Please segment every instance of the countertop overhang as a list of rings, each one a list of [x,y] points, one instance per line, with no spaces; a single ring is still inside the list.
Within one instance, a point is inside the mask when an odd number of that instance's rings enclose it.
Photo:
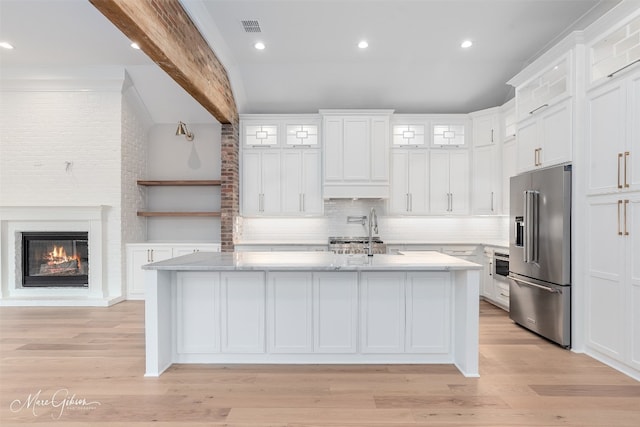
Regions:
[[[355,255],[337,254],[330,252],[236,252],[230,253],[208,252],[199,252],[145,265],[142,269],[149,270],[199,271],[249,271],[253,270],[266,271],[270,270],[285,271],[385,271],[399,270],[432,271],[470,270],[481,269],[481,265],[434,251],[409,251],[398,254],[377,254],[371,257],[359,254]]]

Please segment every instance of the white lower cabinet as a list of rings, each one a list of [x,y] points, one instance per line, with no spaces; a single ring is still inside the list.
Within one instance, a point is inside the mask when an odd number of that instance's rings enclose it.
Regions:
[[[276,272],[268,274],[267,303],[267,324],[269,351],[275,353],[307,353],[313,350],[313,322],[312,309],[313,278],[311,273],[303,272]]]
[[[365,272],[361,274],[360,304],[361,308],[361,351],[365,353],[397,353],[404,351],[405,309],[405,288],[404,284],[405,278],[405,273],[388,272],[372,273]]]
[[[358,306],[357,273],[347,272],[312,273],[308,272],[269,272],[267,282],[267,317],[268,351],[274,353],[355,353],[357,349],[357,320]]]
[[[441,302],[451,300],[451,285],[448,274],[442,274],[406,273],[405,293],[406,299],[405,348],[406,352],[417,353],[447,353],[450,347],[451,309],[450,305]],[[439,324],[439,328],[432,327]]]
[[[587,236],[587,305],[586,312],[587,346],[592,350],[612,360],[635,370],[635,375],[640,375],[640,261],[640,192],[593,197],[588,200],[587,217],[587,227],[590,231]]]
[[[393,354],[413,354],[447,356],[451,351],[453,302],[451,274],[447,272],[306,272],[285,271],[275,272],[231,271],[227,272],[177,272],[175,319],[176,325],[175,345],[178,358],[184,362],[221,360],[230,361],[229,357],[237,357],[244,361],[259,354],[269,354],[276,358],[289,358],[315,354],[322,361],[338,361],[348,357],[358,357],[365,361]]]
[[[152,262],[156,262],[172,258],[172,248],[164,246],[132,245],[127,245],[126,251],[127,253],[127,299],[144,299],[145,288],[144,287],[144,271],[141,267]]]
[[[171,258],[201,251],[220,252],[220,244],[200,243],[158,243],[154,244],[144,243],[133,243],[126,245],[126,268],[127,274],[126,297],[130,300],[135,300],[144,299],[145,292],[144,283],[144,271],[141,266],[154,262],[162,261]]]
[[[384,273],[362,273],[361,278],[360,300],[361,310],[360,331],[361,353],[446,353],[450,350],[451,308],[451,286],[449,273],[393,272]]]
[[[202,328],[202,325],[209,325],[218,324],[220,319],[220,284],[219,275],[212,276],[208,273],[196,272],[186,272],[180,274],[177,280],[176,297],[177,304],[176,311],[177,330],[184,332],[177,335],[177,341],[176,345],[178,354],[191,354],[214,353],[220,351],[220,330],[216,328]]]
[[[220,274],[221,300],[221,323],[220,321],[222,343],[221,350],[226,353],[265,353],[265,296],[264,272],[225,272]]]
[[[314,351],[318,353],[357,353],[358,315],[358,286],[357,273],[351,272],[333,272],[329,273],[313,273],[313,287]]]

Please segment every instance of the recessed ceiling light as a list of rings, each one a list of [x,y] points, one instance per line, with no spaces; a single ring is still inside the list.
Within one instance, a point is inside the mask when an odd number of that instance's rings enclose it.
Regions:
[[[264,50],[266,46],[265,45],[263,42],[256,42],[254,45],[255,49],[262,50]]]
[[[367,41],[363,40],[358,43],[358,47],[361,49],[365,49],[369,46]]]
[[[12,49],[14,48],[10,43],[6,42],[0,42],[0,47],[7,49]]]
[[[460,46],[463,48],[468,48],[472,46],[473,44],[473,42],[469,40],[466,40],[462,42]]]
[[[140,47],[136,42],[132,42],[130,46],[134,49],[140,50]]]

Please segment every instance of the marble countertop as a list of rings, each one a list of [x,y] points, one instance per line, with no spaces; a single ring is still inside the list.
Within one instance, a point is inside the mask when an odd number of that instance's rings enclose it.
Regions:
[[[230,253],[209,252],[200,251],[195,253],[145,265],[142,269],[151,270],[199,271],[232,271],[236,270],[281,271],[388,271],[392,270],[435,271],[465,270],[482,269],[481,265],[434,251],[408,252],[404,254],[377,254],[371,257],[364,255],[355,255],[335,254],[331,252],[237,252]]]

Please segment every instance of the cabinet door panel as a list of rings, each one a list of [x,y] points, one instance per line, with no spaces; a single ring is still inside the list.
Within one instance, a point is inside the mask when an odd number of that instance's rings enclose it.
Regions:
[[[267,311],[270,351],[274,353],[308,353],[312,351],[312,274],[308,272],[282,272],[269,274]]]
[[[338,273],[314,273],[314,351],[320,353],[353,353],[357,352],[358,304],[358,280],[357,273],[349,272],[342,272]]]
[[[624,275],[623,237],[618,234],[619,228],[618,206],[617,199],[609,199],[598,201],[591,201],[588,206],[588,213],[587,254],[588,259],[587,284],[587,340],[590,345],[613,358],[620,360],[623,354],[623,334],[624,328],[623,311],[619,308],[624,306],[623,273]]]
[[[629,328],[630,346],[629,362],[636,369],[640,369],[640,194],[636,193],[630,199],[626,207],[627,211],[627,219],[626,228],[629,233],[626,237],[626,262],[629,294],[627,298],[628,303],[627,310],[628,315],[627,324]]]
[[[388,136],[389,130],[388,119],[372,118],[370,127],[371,137],[371,162],[370,179],[374,181],[383,181],[388,182],[389,176],[389,163],[388,154],[389,148],[388,144],[389,134]]]
[[[263,213],[281,213],[281,179],[280,158],[280,154],[279,150],[274,152],[266,152],[262,153],[261,169],[262,173]]]
[[[361,352],[366,353],[396,353],[404,351],[405,313],[404,273],[380,273],[361,273],[361,293],[360,297],[361,305]]]
[[[421,151],[411,151],[409,154],[408,174],[409,173],[408,181],[409,193],[409,208],[411,213],[416,214],[424,214],[429,212],[429,182],[428,175],[429,171],[428,152],[420,150]]]
[[[473,156],[473,183],[474,187],[473,194],[473,212],[479,214],[493,214],[496,210],[496,205],[494,185],[494,178],[496,171],[496,167],[495,150],[493,146],[485,147],[474,149]]]
[[[282,212],[286,214],[298,214],[302,209],[302,195],[303,191],[302,184],[302,155],[299,151],[287,150],[282,152]]]
[[[540,138],[538,130],[538,122],[532,118],[518,126],[517,133],[517,170],[519,173],[533,169],[536,167],[535,152],[540,146]]]
[[[605,87],[589,95],[587,101],[587,130],[586,134],[588,150],[588,192],[593,194],[616,191],[619,179],[619,164],[618,153],[624,152],[625,104],[624,89],[619,85]]]
[[[407,151],[396,149],[392,151],[391,158],[392,163],[391,168],[391,186],[390,209],[392,213],[398,213],[403,214],[409,212],[409,187],[408,183],[409,155]]]
[[[429,193],[431,213],[444,214],[448,213],[449,205],[449,156],[447,152],[436,151],[432,151],[430,155],[429,180],[430,191]]]
[[[406,300],[406,334],[407,352],[447,353],[450,349],[451,321],[451,314],[450,307],[451,297],[450,293],[451,287],[449,273],[407,273]]]
[[[502,167],[502,192],[501,196],[502,202],[502,210],[503,214],[508,214],[510,207],[510,177],[517,175],[516,166],[516,145],[515,141],[512,141],[503,145]]]
[[[341,181],[343,178],[344,160],[343,155],[343,120],[340,118],[325,118],[323,131],[324,137],[324,170],[325,174],[324,179],[327,181]]]
[[[265,301],[264,274],[260,272],[236,272],[232,273],[221,273],[221,319],[222,351],[226,353],[263,353],[265,349],[264,343],[265,321]]]
[[[210,273],[180,272],[177,278],[176,312],[177,332],[177,353],[182,354],[212,353],[220,351],[220,318],[219,277]]]
[[[450,167],[449,176],[450,181],[449,186],[449,190],[451,194],[451,212],[458,214],[465,214],[469,212],[469,159],[467,150],[461,151],[450,152],[450,159],[449,163]]]
[[[344,169],[343,173],[346,180],[369,180],[371,176],[370,166],[371,162],[371,148],[369,142],[369,134],[370,130],[369,123],[369,119],[363,118],[344,118],[344,144],[343,153]]]
[[[640,116],[640,72],[638,72],[629,80],[628,91],[628,104],[629,112],[627,116],[627,123],[629,127],[629,133],[627,141],[627,150],[629,154],[626,159],[627,163],[627,168],[626,173],[629,186],[628,190],[636,191],[640,190],[640,120],[638,119]]]
[[[544,166],[559,164],[571,160],[572,122],[571,105],[569,99],[559,105],[550,109],[541,114],[541,119],[543,148],[540,154],[540,160]]]
[[[304,214],[322,214],[323,210],[322,185],[321,160],[321,154],[319,150],[304,150],[302,154],[303,170],[303,195],[302,206]]]
[[[261,154],[258,152],[245,152],[243,153],[242,168],[242,208],[243,214],[248,215],[255,214],[260,212],[260,196],[262,187],[261,183],[262,179],[261,174]]]

